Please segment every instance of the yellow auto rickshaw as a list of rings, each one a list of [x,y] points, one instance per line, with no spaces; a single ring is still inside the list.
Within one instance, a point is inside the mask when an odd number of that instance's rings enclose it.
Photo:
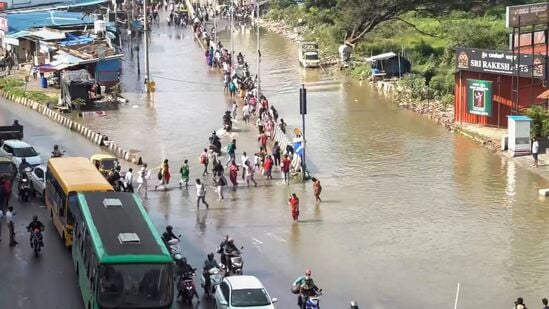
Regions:
[[[5,157],[0,157],[0,178],[4,178],[6,177],[10,179],[13,183],[13,181],[17,173],[17,168],[16,166],[9,158]]]
[[[109,173],[115,169],[119,164],[119,163],[118,159],[114,156],[109,154],[95,154],[90,157],[90,160],[100,172],[102,174],[106,177],[107,177]]]

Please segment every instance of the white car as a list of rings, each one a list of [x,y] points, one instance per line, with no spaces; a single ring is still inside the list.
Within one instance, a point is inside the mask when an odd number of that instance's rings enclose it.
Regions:
[[[214,308],[219,309],[237,309],[241,308],[252,309],[274,309],[274,303],[278,300],[275,298],[271,298],[261,282],[255,276],[246,276],[232,276],[224,278],[215,293],[215,299]]]
[[[14,140],[5,140],[0,149],[0,156],[8,156],[16,165],[18,168],[23,158],[33,167],[38,165],[43,164],[43,162],[38,153],[33,147],[25,142],[18,140],[12,139]]]
[[[30,174],[31,185],[31,189],[34,194],[37,194],[41,196],[41,197],[45,197],[45,189],[46,185],[45,181],[46,169],[47,167],[44,165],[39,165],[35,167],[34,168]]]

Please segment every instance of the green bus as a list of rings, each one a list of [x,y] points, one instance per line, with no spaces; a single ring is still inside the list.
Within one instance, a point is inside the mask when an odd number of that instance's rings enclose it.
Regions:
[[[77,201],[71,205],[74,218],[72,256],[84,304],[86,309],[107,309],[118,308],[129,309],[138,308],[165,309],[172,308],[174,295],[173,276],[173,260],[137,196],[131,193],[113,192],[90,192],[76,194]]]

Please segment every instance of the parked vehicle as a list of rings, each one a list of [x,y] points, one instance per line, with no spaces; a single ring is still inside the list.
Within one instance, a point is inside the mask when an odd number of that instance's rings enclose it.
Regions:
[[[314,42],[303,42],[299,44],[298,53],[298,58],[301,65],[306,68],[312,68],[319,67],[320,65],[319,51],[318,44]]]
[[[34,168],[30,174],[30,181],[32,194],[35,196],[38,195],[44,198],[45,198],[45,190],[46,184],[45,179],[46,171],[47,167],[44,165],[39,165]]]
[[[13,182],[17,174],[17,168],[10,158],[6,157],[0,157],[0,178],[5,177],[7,177]]]
[[[38,153],[32,146],[25,142],[20,140],[13,139],[9,139],[4,141],[0,148],[0,156],[6,156],[11,159],[14,164],[18,167],[24,157],[32,167],[42,164],[43,162]]]
[[[275,298],[271,298],[262,283],[255,276],[235,276],[233,277],[225,277],[215,293],[215,297],[214,308],[219,309],[254,308],[257,309],[275,309],[274,304],[278,300]]]

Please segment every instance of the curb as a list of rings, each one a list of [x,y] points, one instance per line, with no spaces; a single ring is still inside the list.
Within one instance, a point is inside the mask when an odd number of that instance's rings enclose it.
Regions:
[[[109,140],[107,136],[94,131],[83,125],[70,119],[46,106],[28,98],[18,97],[11,93],[0,90],[0,95],[6,99],[26,107],[39,113],[56,122],[70,130],[75,132],[81,135],[103,149],[106,149],[118,158],[137,165],[143,164],[143,159],[138,150],[125,150],[115,142]]]

